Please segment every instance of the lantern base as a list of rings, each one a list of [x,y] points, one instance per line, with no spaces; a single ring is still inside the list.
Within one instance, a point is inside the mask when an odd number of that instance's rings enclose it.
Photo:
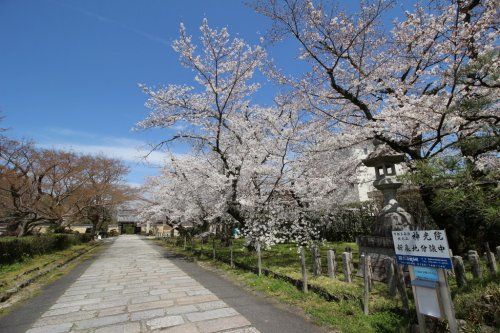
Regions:
[[[373,230],[373,234],[380,237],[392,237],[392,231],[407,230],[411,230],[413,223],[413,217],[400,206],[398,202],[394,199],[390,199],[388,203],[383,208],[380,212],[377,218],[377,222],[374,226]]]

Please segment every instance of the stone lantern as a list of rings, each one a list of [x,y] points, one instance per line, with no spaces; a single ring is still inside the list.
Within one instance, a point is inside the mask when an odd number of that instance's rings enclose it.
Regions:
[[[375,167],[376,180],[373,183],[374,187],[382,192],[384,199],[384,206],[378,214],[370,235],[360,236],[357,239],[360,253],[364,253],[370,256],[373,279],[380,281],[387,281],[388,276],[387,265],[392,265],[395,256],[392,235],[392,231],[407,230],[411,230],[413,225],[413,217],[401,207],[396,199],[396,192],[403,184],[396,178],[396,165],[404,161],[405,159],[404,155],[395,151],[387,145],[377,140],[374,141],[375,149],[362,162],[368,167]],[[362,277],[363,271],[363,264],[361,264],[357,274]]]
[[[382,192],[384,200],[384,206],[377,216],[377,221],[372,231],[374,236],[385,237],[392,237],[392,231],[403,230],[410,230],[413,225],[413,217],[400,206],[396,199],[396,195],[397,189],[401,187],[402,183],[396,178],[396,164],[403,162],[405,158],[404,154],[398,153],[387,145],[375,139],[374,143],[375,147],[374,151],[367,156],[363,161],[365,166],[375,168],[376,179],[373,183],[374,187]]]

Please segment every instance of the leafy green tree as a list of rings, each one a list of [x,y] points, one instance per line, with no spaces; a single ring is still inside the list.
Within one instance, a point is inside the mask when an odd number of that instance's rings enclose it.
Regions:
[[[418,162],[413,165],[414,169],[407,176],[414,183],[419,184],[422,188],[429,189],[427,193],[428,207],[437,225],[447,230],[450,245],[457,254],[470,249],[478,249],[486,242],[496,243],[500,237],[500,189],[498,185],[500,173],[496,167],[491,169],[485,168],[481,169],[467,157],[457,156],[450,157],[436,158]]]

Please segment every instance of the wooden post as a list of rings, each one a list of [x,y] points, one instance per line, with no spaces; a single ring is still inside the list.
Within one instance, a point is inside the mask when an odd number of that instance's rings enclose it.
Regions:
[[[489,272],[491,276],[495,276],[497,268],[495,256],[490,250],[489,244],[487,243],[485,244],[486,250],[486,255],[485,255]]]
[[[464,264],[461,256],[452,256],[452,261],[455,273],[456,282],[458,287],[462,287],[466,285],[467,283]]]
[[[183,243],[183,250],[186,250],[187,246],[187,241],[186,236],[184,236]]]
[[[318,245],[315,243],[314,243],[311,248],[312,252],[313,264],[313,275],[316,276],[320,276],[322,272],[321,267],[321,259]]]
[[[452,268],[449,270],[447,270],[445,271],[449,278],[450,277],[455,276],[455,271],[454,266],[452,263]],[[449,249],[449,257],[452,258],[453,258],[453,253],[451,249]]]
[[[351,277],[351,271],[350,258],[350,254],[347,252],[343,252],[342,257],[343,265],[343,269],[345,277],[345,282],[349,282],[348,283],[352,282]]]
[[[438,269],[438,273],[440,285],[439,291],[440,293],[441,299],[448,324],[450,333],[459,333],[458,325],[454,308],[449,287],[448,278],[446,273],[444,269]]]
[[[349,253],[350,265],[350,271],[351,273],[354,272],[355,268],[354,267],[353,259],[352,248],[348,246],[348,247],[345,248],[345,251]]]
[[[212,250],[213,254],[212,252],[213,256],[213,259],[215,262],[216,258],[216,250],[215,239],[215,235],[212,240],[212,246],[213,244],[212,248],[213,252]]]
[[[412,285],[412,288],[416,310],[418,325],[418,327],[419,333],[427,333],[427,330],[425,317],[419,310],[419,304],[418,299],[416,296],[416,287]],[[415,280],[415,278],[414,267],[410,265],[411,266],[408,266],[409,271],[411,280]]]
[[[364,295],[363,310],[365,315],[368,315],[369,311],[369,305],[370,283],[370,272],[369,274],[370,268],[370,258],[367,254],[366,256],[364,253],[361,255],[361,259],[364,265],[363,275],[364,277]]]
[[[476,251],[471,250],[469,251],[468,252],[468,258],[470,262],[472,271],[472,274],[474,278],[481,278],[482,276],[482,269],[481,269],[479,256]]]
[[[236,267],[234,266],[233,253],[233,243],[231,239],[230,250],[230,267],[232,268]]]
[[[301,246],[300,249],[301,264],[302,280],[302,289],[304,293],[307,293],[308,291],[308,286],[307,271],[306,264],[305,251],[303,246]]]
[[[327,257],[328,271],[328,275],[330,278],[334,278],[335,276],[336,265],[335,258],[335,253],[333,250],[329,249],[327,252]]]
[[[406,289],[406,287],[404,279],[403,266],[398,264],[399,265],[395,265],[396,269],[396,283],[398,291],[399,291],[402,302],[403,309],[407,315],[409,312],[409,301]]]
[[[261,246],[259,240],[256,245],[257,249],[257,260],[258,272],[258,276],[261,276],[262,272],[262,267],[261,250]]]
[[[373,287],[373,278],[372,273],[373,275],[372,263],[371,258],[372,257],[368,256],[368,276],[369,290],[371,291]]]
[[[385,263],[386,277],[389,294],[390,297],[394,297],[396,294],[396,278],[394,266],[394,260],[391,258],[385,258]]]

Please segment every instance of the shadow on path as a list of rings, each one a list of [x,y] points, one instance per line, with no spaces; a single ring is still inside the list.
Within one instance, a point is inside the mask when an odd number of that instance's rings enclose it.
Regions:
[[[164,257],[170,260],[181,269],[237,311],[251,322],[253,326],[263,333],[324,333],[328,330],[320,328],[301,316],[280,308],[270,302],[270,301],[255,295],[212,271],[205,269],[194,262],[190,259],[180,255],[169,252],[160,246],[155,244],[155,248],[163,253]]]
[[[68,273],[47,285],[43,286],[34,297],[22,301],[18,304],[13,305],[9,313],[0,317],[0,332],[11,333],[23,333],[30,328],[33,323],[54,303],[67,289],[77,278],[81,276],[86,269],[91,265],[94,260],[104,252],[102,248],[109,246],[111,242],[106,243],[98,251],[89,258],[79,263]]]

